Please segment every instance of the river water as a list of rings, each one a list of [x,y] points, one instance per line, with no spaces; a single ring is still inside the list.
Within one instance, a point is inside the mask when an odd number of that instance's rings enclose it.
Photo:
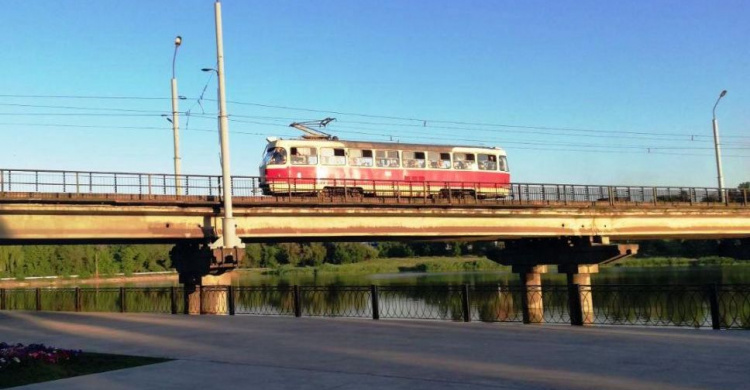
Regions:
[[[515,285],[519,283],[518,275],[508,272],[464,272],[442,273],[422,273],[414,272],[379,274],[346,274],[326,273],[282,276],[264,275],[254,272],[236,271],[233,277],[233,284],[240,286],[279,285],[315,285],[319,286],[336,285],[362,286],[374,284],[384,286],[457,285],[466,283],[476,285],[490,284]],[[646,284],[651,285],[750,284],[750,266],[735,266],[655,267],[646,268],[626,267],[602,267],[600,272],[592,275],[592,285]],[[565,285],[565,275],[555,273],[554,267],[550,267],[550,272],[542,275],[542,284],[547,285]]]
[[[297,301],[302,315],[369,317],[373,312],[371,288],[361,286],[378,285],[381,318],[444,319],[461,320],[465,314],[482,321],[521,321],[525,290],[513,287],[519,285],[519,275],[508,272],[402,273],[359,275],[328,273],[307,273],[281,276],[261,274],[257,271],[236,271],[231,274],[234,286],[267,287],[238,289],[234,299],[237,313],[292,315]],[[750,266],[726,266],[633,268],[629,267],[603,267],[599,273],[592,275],[593,293],[583,293],[582,298],[591,305],[595,323],[712,327],[711,293],[717,299],[722,327],[750,328],[750,289],[741,285],[750,285]],[[126,307],[127,311],[166,312],[178,301],[173,294],[181,289],[128,289],[127,293],[114,287],[146,287],[177,286],[176,277],[170,276],[160,280],[115,282],[79,286],[88,288],[80,294],[83,311],[119,311]],[[75,295],[68,286],[68,291],[57,292],[53,289],[5,291],[5,304],[8,309],[35,310],[40,302],[44,310],[74,310]],[[565,286],[565,275],[551,272],[542,276],[544,291],[535,293],[544,303],[543,317],[545,322],[568,323],[569,290],[554,286]],[[462,288],[449,287],[464,284],[474,285],[467,296]],[[206,299],[218,293],[208,289]],[[354,286],[350,288],[325,288],[328,286]],[[299,289],[291,289],[291,285],[306,286]],[[227,301],[224,294],[217,302]],[[293,296],[292,290],[299,292],[297,298]],[[669,288],[669,284],[685,286]],[[697,286],[710,284],[722,287]]]

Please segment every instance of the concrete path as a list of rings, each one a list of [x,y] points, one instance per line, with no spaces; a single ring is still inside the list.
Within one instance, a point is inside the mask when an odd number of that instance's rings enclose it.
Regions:
[[[58,347],[97,352],[175,358],[172,362],[85,376],[25,387],[31,389],[201,389],[221,388],[272,389],[482,389],[740,389],[750,387],[750,332],[654,328],[539,326],[500,324],[411,321],[383,321],[339,319],[235,316],[183,316],[135,314],[0,312],[0,342],[43,343]]]

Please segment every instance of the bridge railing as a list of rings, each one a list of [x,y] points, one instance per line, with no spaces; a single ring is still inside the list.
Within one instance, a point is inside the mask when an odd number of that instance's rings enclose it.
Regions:
[[[204,175],[182,175],[178,176],[166,174],[58,171],[12,170],[0,170],[0,192],[7,193],[52,193],[78,195],[129,195],[162,196],[190,195],[199,196],[220,196],[221,182],[221,177]]]
[[[396,286],[211,286],[199,288],[201,312],[205,314],[255,315],[352,317],[380,319],[404,319],[498,322],[528,322],[523,315],[531,309],[525,306],[530,301],[543,302],[530,317],[536,316],[535,322],[558,324],[579,324],[586,318],[585,323],[596,325],[668,326],[723,329],[750,329],[750,285],[641,285],[543,286],[528,289],[517,285],[464,285]],[[0,289],[0,310],[169,313],[180,314],[186,311],[186,295],[181,287],[102,287],[96,288],[42,288]]]
[[[231,185],[233,196],[238,197],[238,203],[263,201],[358,202],[449,204],[474,202],[504,204],[560,204],[583,203],[609,205],[650,205],[671,204],[748,206],[748,189],[723,189],[700,187],[627,186],[554,184],[534,183],[510,183],[506,184],[479,182],[368,180],[360,179],[315,179],[297,178],[263,181],[258,176],[233,176]],[[20,170],[0,169],[0,197],[11,198],[49,197],[71,199],[167,199],[192,198],[214,201],[221,199],[223,186],[221,176],[99,172]]]

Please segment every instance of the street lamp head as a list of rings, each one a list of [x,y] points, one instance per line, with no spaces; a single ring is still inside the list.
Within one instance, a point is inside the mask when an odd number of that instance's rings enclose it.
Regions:
[[[202,68],[201,71],[206,72],[212,71],[216,72],[217,70],[213,68]]]
[[[175,45],[176,47],[181,45],[182,41],[182,40],[181,36],[177,36],[175,39]]]
[[[716,112],[715,114],[716,108],[720,100],[727,94],[727,90],[722,90],[719,97],[717,99],[715,104],[713,108],[713,117],[715,121],[716,116]]]

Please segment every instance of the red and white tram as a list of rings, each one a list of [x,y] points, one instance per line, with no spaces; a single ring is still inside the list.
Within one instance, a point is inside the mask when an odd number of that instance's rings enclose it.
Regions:
[[[260,168],[261,186],[265,194],[274,195],[331,193],[367,196],[476,196],[480,198],[507,196],[510,177],[506,154],[501,148],[347,141],[332,139],[304,139],[269,139]]]

